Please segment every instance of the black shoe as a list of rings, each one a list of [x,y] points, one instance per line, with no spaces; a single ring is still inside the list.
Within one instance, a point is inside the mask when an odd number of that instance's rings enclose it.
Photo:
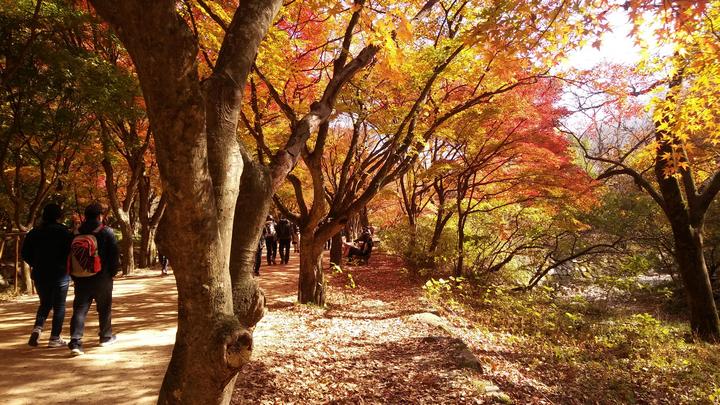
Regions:
[[[38,346],[38,340],[40,336],[41,329],[38,328],[34,328],[29,339],[28,344],[29,346],[33,346],[34,347]]]
[[[79,340],[75,339],[70,339],[72,340],[68,343],[68,347],[72,356],[79,356],[84,354],[84,352],[82,349],[82,345]]]

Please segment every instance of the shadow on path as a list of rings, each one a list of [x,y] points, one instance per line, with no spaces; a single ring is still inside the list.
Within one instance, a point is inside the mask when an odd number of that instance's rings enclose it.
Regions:
[[[27,345],[38,304],[38,296],[26,296],[12,302],[0,303],[0,355],[3,363],[0,381],[0,404],[32,404],[37,403],[60,404],[154,404],[170,357],[176,334],[177,296],[174,276],[160,277],[159,271],[139,270],[136,275],[115,280],[113,297],[113,330],[118,336],[118,343],[109,347],[98,347],[98,319],[95,305],[91,307],[86,325],[84,341],[85,356],[70,357],[68,348],[46,348],[52,319],[47,320],[39,346],[34,348]],[[290,265],[261,266],[260,286],[265,290],[269,309],[293,306],[296,298],[298,266],[298,255],[291,253]],[[72,286],[67,301],[67,310],[62,336],[69,341],[69,324],[72,314]]]

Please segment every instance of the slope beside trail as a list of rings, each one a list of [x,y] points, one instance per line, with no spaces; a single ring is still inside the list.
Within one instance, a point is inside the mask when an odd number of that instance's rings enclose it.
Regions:
[[[413,314],[429,311],[419,286],[409,282],[399,269],[402,264],[390,256],[376,255],[368,266],[346,267],[341,274],[328,274],[328,307],[324,308],[295,305],[299,256],[292,254],[289,266],[262,266],[260,282],[266,293],[268,312],[256,328],[253,360],[240,372],[232,403],[378,403],[482,403],[484,397],[476,385],[476,372],[457,365],[457,341],[440,328],[411,320]],[[0,303],[0,354],[3,364],[0,382],[0,404],[94,404],[100,402],[116,404],[150,404],[155,402],[172,349],[176,328],[176,291],[173,277],[160,277],[159,271],[141,270],[135,275],[117,280],[114,287],[113,328],[119,339],[118,344],[103,348],[97,345],[97,316],[93,305],[86,324],[85,355],[73,359],[66,348],[46,348],[47,332],[36,349],[26,345],[37,307],[37,296]],[[64,336],[68,337],[73,293],[69,297]]]

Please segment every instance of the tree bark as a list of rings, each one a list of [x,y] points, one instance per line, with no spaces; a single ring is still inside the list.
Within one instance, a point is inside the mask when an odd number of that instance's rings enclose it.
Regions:
[[[298,283],[298,301],[302,304],[313,304],[321,306],[325,306],[325,286],[322,265],[323,247],[324,241],[316,239],[312,232],[305,232],[301,235],[300,244],[301,248],[300,263],[300,275]]]
[[[684,284],[690,312],[691,331],[702,340],[712,342],[720,342],[720,321],[714,300],[703,252],[703,236],[704,220],[708,207],[720,188],[720,184],[718,174],[710,178],[708,183],[698,191],[683,144],[668,130],[663,129],[662,123],[670,123],[669,112],[656,125],[655,137],[658,147],[655,158],[654,169],[660,192],[660,197],[656,193],[652,196],[661,206],[671,225],[675,244],[675,255]],[[681,158],[688,166],[677,168],[677,176],[667,173],[666,168],[669,163],[663,156],[677,153],[676,149],[681,152]],[[682,77],[678,76],[671,82],[667,100],[672,102],[682,82]]]
[[[151,266],[151,242],[153,235],[149,227],[147,226],[142,226],[140,233],[140,244],[138,260],[138,266],[141,268],[147,268]]]
[[[236,377],[241,366],[249,359],[252,348],[252,325],[258,318],[235,313],[230,261],[234,220],[244,166],[241,147],[237,141],[237,118],[244,86],[259,45],[281,5],[279,0],[249,0],[240,2],[226,33],[212,76],[201,83],[197,67],[198,44],[193,32],[178,12],[174,0],[141,1],[92,0],[97,12],[114,27],[133,60],[144,95],[156,145],[157,158],[164,192],[167,197],[167,208],[158,229],[158,242],[162,251],[172,260],[178,295],[178,325],[176,341],[160,392],[158,404],[226,404],[230,402]],[[240,291],[249,302],[261,295],[256,289]]]
[[[342,240],[342,236],[340,232],[338,232],[332,237],[330,253],[330,262],[337,265],[342,265],[342,244],[343,246]]]
[[[122,265],[121,270],[124,275],[131,275],[134,271],[134,231],[129,218],[118,218],[122,235],[121,248],[122,259],[121,263]]]
[[[720,342],[720,331],[717,311],[710,281],[703,252],[703,240],[702,233],[690,227],[679,227],[673,226],[676,256],[686,292],[690,313],[691,332],[704,341],[715,342]]]
[[[457,250],[458,248],[457,256],[457,260],[456,265],[454,270],[454,274],[457,278],[463,275],[464,259],[464,239],[465,235],[464,231],[465,219],[464,217],[460,216],[458,223],[458,241]]]

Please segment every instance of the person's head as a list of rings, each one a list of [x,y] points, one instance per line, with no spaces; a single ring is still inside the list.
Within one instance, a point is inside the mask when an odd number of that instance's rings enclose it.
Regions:
[[[273,219],[272,215],[268,215],[266,219],[268,221],[272,221]]]
[[[89,205],[85,208],[84,215],[86,221],[93,220],[98,220],[103,215],[104,211],[102,205],[96,202]]]
[[[62,218],[63,214],[62,208],[58,204],[50,203],[45,206],[43,210],[42,217],[43,223],[54,223],[58,222]]]

